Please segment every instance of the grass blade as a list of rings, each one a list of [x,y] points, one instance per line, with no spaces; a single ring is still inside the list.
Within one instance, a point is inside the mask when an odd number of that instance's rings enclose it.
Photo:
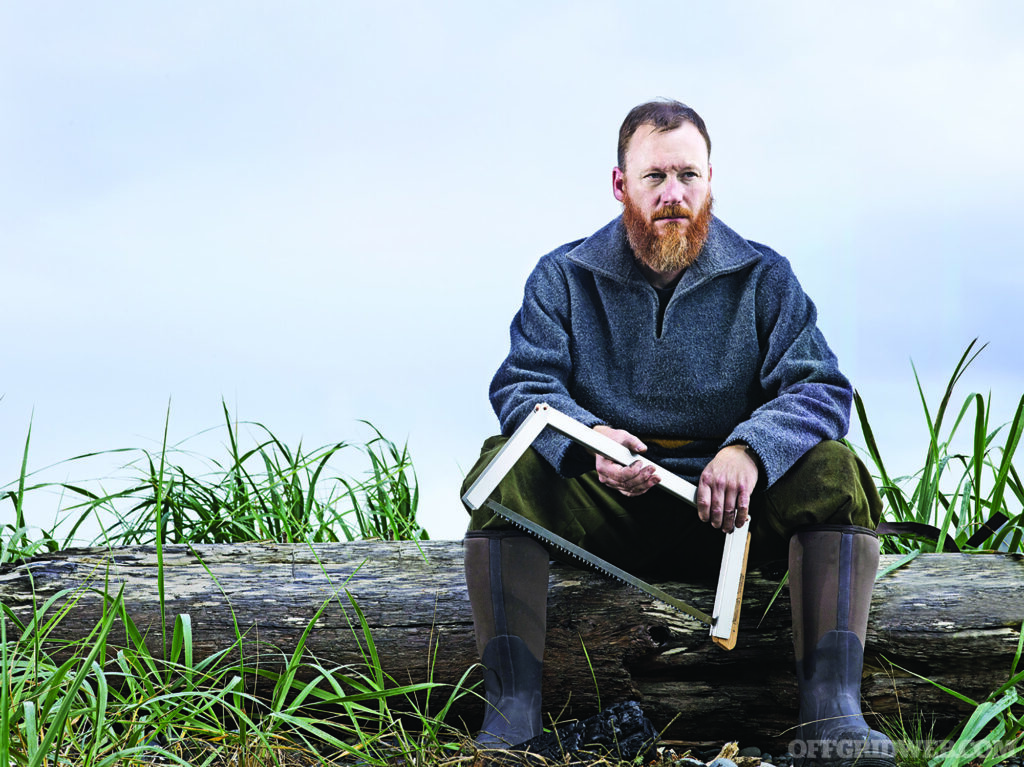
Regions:
[[[40,767],[47,756],[49,748],[58,734],[62,733],[63,726],[74,703],[76,694],[85,681],[87,675],[105,645],[104,641],[109,632],[118,613],[116,609],[108,609],[96,630],[97,640],[93,642],[90,652],[81,664],[80,669],[64,691],[64,696],[56,713],[42,740],[29,758],[27,767]],[[123,585],[115,598],[115,603],[123,604]]]

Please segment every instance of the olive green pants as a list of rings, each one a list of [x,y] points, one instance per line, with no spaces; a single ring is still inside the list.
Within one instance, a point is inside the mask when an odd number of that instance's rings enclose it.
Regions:
[[[571,480],[559,476],[550,464],[531,448],[524,454],[492,494],[491,498],[590,552],[630,572],[664,578],[717,578],[725,534],[698,519],[695,508],[657,487],[640,496],[628,497],[601,484],[594,470]],[[751,542],[750,561],[755,564],[787,558],[789,537],[798,529],[812,525],[852,525],[875,529],[881,516],[881,501],[870,474],[857,456],[841,442],[825,441],[814,447],[769,489],[760,483],[752,494],[750,509]],[[492,513],[486,505],[470,513],[469,531],[515,529],[512,524]],[[463,494],[508,439],[497,435],[485,441],[480,457],[463,483]]]

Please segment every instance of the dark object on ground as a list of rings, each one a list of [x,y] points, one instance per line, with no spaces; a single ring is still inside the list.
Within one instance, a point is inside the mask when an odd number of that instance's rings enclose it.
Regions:
[[[571,757],[569,764],[580,764],[592,762],[595,756],[609,756],[622,761],[631,762],[639,756],[645,762],[653,750],[659,734],[635,701],[627,701],[610,707],[598,714],[585,719],[557,725],[552,732],[543,733],[516,747],[513,751],[527,751],[559,764],[564,764],[566,756]]]

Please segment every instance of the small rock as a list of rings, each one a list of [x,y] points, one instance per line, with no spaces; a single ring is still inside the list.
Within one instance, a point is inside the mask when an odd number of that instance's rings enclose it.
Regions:
[[[736,763],[732,760],[727,758],[722,757],[718,757],[707,766],[710,767],[737,767]]]
[[[737,741],[724,744],[715,759],[726,759],[731,761],[734,760],[739,751],[738,745]],[[713,763],[713,759],[709,764]]]
[[[740,757],[752,757],[761,759],[763,757],[761,749],[755,746],[748,747],[745,747],[739,750],[738,755]]]

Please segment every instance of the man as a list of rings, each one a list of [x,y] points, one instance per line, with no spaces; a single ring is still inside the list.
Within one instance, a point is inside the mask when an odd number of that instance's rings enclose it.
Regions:
[[[880,550],[875,532],[882,506],[867,470],[839,440],[848,428],[852,389],[816,325],[816,311],[783,258],[763,245],[744,240],[712,214],[710,136],[697,112],[676,101],[654,101],[632,109],[619,131],[618,164],[612,174],[613,195],[623,204],[623,214],[587,239],[564,245],[542,258],[527,281],[523,304],[511,326],[511,350],[492,381],[489,395],[505,436],[488,439],[464,491],[535,405],[544,401],[698,485],[695,515],[665,492],[647,492],[658,482],[651,468],[619,466],[547,430],[495,491],[494,499],[628,571],[666,577],[683,577],[693,570],[718,571],[725,533],[751,522],[751,559],[762,561],[788,555],[800,707],[799,754],[809,764],[893,765],[891,742],[867,726],[861,714],[859,689],[869,603]],[[484,748],[509,748],[541,732],[541,676],[545,633],[548,551],[483,507],[472,514],[465,544],[466,575],[488,703],[478,743]]]

